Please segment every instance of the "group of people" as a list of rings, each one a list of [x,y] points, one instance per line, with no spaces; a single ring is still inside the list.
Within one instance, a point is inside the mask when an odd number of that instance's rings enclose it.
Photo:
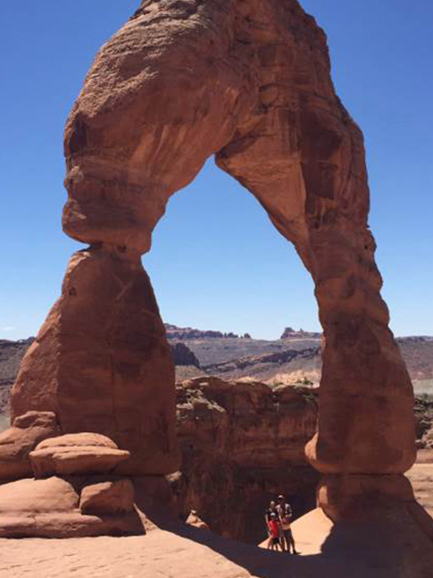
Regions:
[[[271,500],[269,507],[266,511],[265,516],[265,520],[269,538],[267,546],[268,549],[286,551],[289,553],[298,554],[291,529],[292,511],[291,507],[283,495],[279,495],[276,502]]]

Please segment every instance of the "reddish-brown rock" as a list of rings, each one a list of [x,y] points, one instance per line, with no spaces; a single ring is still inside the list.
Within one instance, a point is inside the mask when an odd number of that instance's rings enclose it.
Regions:
[[[192,509],[215,532],[224,536],[256,543],[264,536],[263,514],[270,500],[283,492],[290,500],[297,517],[315,506],[314,499],[318,476],[305,460],[304,445],[314,435],[317,419],[317,399],[308,389],[283,386],[273,390],[268,385],[257,382],[226,382],[217,378],[203,377],[177,384],[178,435],[183,459],[180,473],[170,477],[178,509],[185,519]]]
[[[368,512],[370,516],[375,512],[391,507],[396,504],[415,503],[415,496],[410,482],[404,475],[378,475],[374,476],[368,475],[329,475],[322,478],[317,490],[317,503],[332,521],[337,522],[341,520],[362,521]]]
[[[59,429],[55,414],[51,412],[42,412],[30,411],[23,415],[16,418],[13,422],[13,426],[9,429],[0,434],[0,480],[9,480],[33,476],[29,455],[39,442],[48,438],[58,435]]]
[[[124,450],[120,450],[114,442],[105,436],[98,434],[82,433],[78,434],[68,434],[46,440],[37,445],[34,451],[30,452],[30,460],[35,477],[45,477],[53,475],[63,475],[61,476],[105,473],[114,471],[116,467],[130,457],[130,453]]]
[[[144,534],[143,522],[137,514],[132,512],[110,512],[110,515],[93,515],[81,514],[79,508],[79,497],[77,491],[72,482],[55,476],[45,480],[26,479],[0,485],[0,537],[41,537],[62,538],[105,535]]]
[[[41,513],[74,511],[78,506],[79,500],[78,495],[72,485],[67,481],[57,477],[52,477],[46,480],[24,479],[0,486],[0,512],[3,516],[6,513]]]
[[[62,433],[96,432],[107,436],[132,455],[122,466],[122,472],[133,475],[169,473],[179,467],[178,452],[174,433],[175,413],[174,370],[170,348],[165,339],[165,331],[147,274],[143,270],[139,257],[114,249],[110,251],[96,247],[76,254],[72,257],[63,285],[62,294],[25,357],[14,387],[11,401],[12,413],[16,416],[30,409],[56,410]]]
[[[112,482],[103,482],[86,486],[82,489],[80,500],[80,510],[83,514],[108,515],[127,513],[133,511],[134,503],[134,489],[130,480],[125,479]]]
[[[175,469],[173,370],[163,329],[148,278],[140,266],[139,255],[150,249],[152,231],[162,216],[170,196],[193,179],[209,156],[216,154],[217,164],[240,182],[257,198],[280,233],[293,243],[313,279],[325,338],[318,435],[308,446],[307,457],[324,474],[400,474],[407,470],[415,460],[413,398],[411,382],[389,327],[388,310],[380,295],[382,281],[374,259],[375,243],[368,226],[369,195],[362,134],[334,92],[325,34],[295,0],[163,0],[144,0],[135,15],[99,52],[67,123],[65,138],[68,199],[62,219],[66,234],[92,247],[72,258],[61,296],[25,359],[11,400],[14,416],[31,409],[57,411],[63,432],[92,430],[107,434],[132,453],[127,472],[162,473]]]

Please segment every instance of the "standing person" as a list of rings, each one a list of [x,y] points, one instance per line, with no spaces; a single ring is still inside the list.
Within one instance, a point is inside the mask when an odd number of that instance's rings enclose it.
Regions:
[[[272,538],[270,530],[269,524],[271,520],[271,515],[274,514],[278,517],[278,514],[276,508],[276,503],[275,501],[271,501],[268,508],[265,513],[265,524],[266,528],[269,538],[267,547],[269,549],[272,543]]]
[[[280,540],[280,525],[277,513],[270,513],[270,520],[268,524],[270,537],[269,539],[267,548],[269,549],[278,551],[279,547],[282,548]]]
[[[291,507],[289,503],[285,499],[283,495],[278,495],[278,502],[276,508],[278,515],[281,527],[282,535],[282,546],[283,552],[286,548],[289,553],[292,547],[293,554],[298,554],[295,547],[295,544],[291,528],[291,523],[293,515]]]

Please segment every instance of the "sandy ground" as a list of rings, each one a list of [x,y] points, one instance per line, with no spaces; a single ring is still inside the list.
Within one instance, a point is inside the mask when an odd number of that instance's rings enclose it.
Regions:
[[[407,542],[406,519],[395,527],[395,519],[389,520],[389,527],[377,528],[375,524],[358,532],[359,528],[333,528],[317,509],[293,529],[302,555],[295,556],[284,553],[275,553],[256,547],[220,538],[205,530],[180,526],[169,531],[158,529],[151,531],[147,536],[116,538],[107,537],[60,540],[29,539],[15,540],[0,540],[0,578],[398,578],[431,578],[433,563],[433,545],[417,532],[415,527],[409,527],[410,544]],[[395,530],[404,529],[404,543]],[[383,536],[389,536],[388,542],[384,544]]]
[[[390,525],[389,530],[373,528],[354,538],[350,545],[351,528],[339,532],[320,511],[314,511],[295,523],[293,530],[301,556],[274,553],[252,546],[220,538],[207,531],[176,524],[169,529],[154,529],[145,536],[115,538],[111,537],[83,538],[63,540],[30,539],[12,540],[0,539],[0,578],[218,578],[396,578],[429,578],[433,576],[433,562],[426,574],[422,568],[416,569],[413,565],[422,559],[429,546],[420,535],[410,547],[410,569],[400,573],[401,561],[395,558],[397,532]],[[433,515],[433,451],[419,454],[419,460],[409,474],[419,501]],[[360,558],[358,546],[367,535],[369,542],[380,543],[387,534],[392,538],[390,544],[378,550],[366,543],[362,545]],[[412,522],[408,519],[404,523],[404,528]],[[409,535],[418,532],[414,526]],[[325,544],[322,536],[328,537]]]
[[[199,578],[244,578],[252,576],[248,571],[200,544],[163,531],[156,531],[147,536],[141,537],[113,538],[106,537],[59,540],[28,539],[24,540],[0,540],[0,578],[53,578],[66,577],[85,578]]]

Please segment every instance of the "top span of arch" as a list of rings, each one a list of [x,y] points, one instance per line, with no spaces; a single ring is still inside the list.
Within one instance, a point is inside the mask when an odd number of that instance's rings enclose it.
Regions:
[[[208,157],[216,153],[219,166],[234,176],[260,200],[281,233],[292,240],[298,239],[301,253],[302,237],[308,237],[308,221],[324,226],[336,217],[366,222],[368,208],[368,192],[365,169],[362,135],[336,96],[330,74],[329,57],[325,34],[294,0],[145,0],[130,21],[100,50],[67,123],[65,138],[68,198],[63,217],[64,231],[72,237],[86,243],[111,243],[141,253],[149,251],[152,230],[163,214],[169,197],[194,179]],[[308,255],[303,251],[307,267]]]

